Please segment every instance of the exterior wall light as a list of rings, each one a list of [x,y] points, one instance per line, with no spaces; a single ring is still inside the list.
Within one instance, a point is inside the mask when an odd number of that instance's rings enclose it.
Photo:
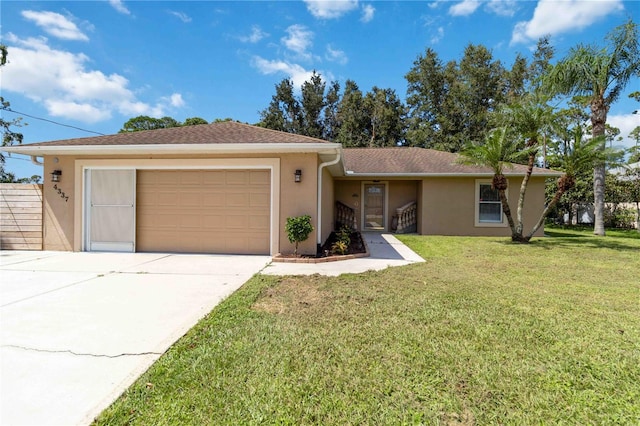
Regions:
[[[55,170],[49,174],[51,174],[51,181],[54,182],[60,182],[60,178],[62,174],[62,171],[60,170]]]
[[[295,169],[294,180],[296,183],[300,183],[301,182],[302,172],[300,169],[297,169],[296,171]]]

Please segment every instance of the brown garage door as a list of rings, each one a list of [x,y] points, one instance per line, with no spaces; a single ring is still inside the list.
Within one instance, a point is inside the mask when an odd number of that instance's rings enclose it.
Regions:
[[[137,174],[137,222],[136,251],[155,251],[208,253],[270,254],[270,170],[140,170]]]

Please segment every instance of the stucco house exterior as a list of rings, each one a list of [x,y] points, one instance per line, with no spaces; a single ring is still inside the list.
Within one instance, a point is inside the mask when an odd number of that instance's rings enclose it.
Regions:
[[[415,232],[426,235],[509,236],[510,232],[499,203],[491,190],[491,170],[459,164],[457,154],[418,148],[343,148],[340,144],[229,121],[217,123],[29,144],[2,148],[7,152],[25,154],[44,162],[43,213],[43,249],[70,251],[114,251],[269,254],[293,252],[284,228],[287,216],[311,215],[315,231],[300,247],[300,253],[313,254],[335,228],[343,224],[364,232]],[[525,227],[533,226],[544,207],[545,178],[560,176],[558,172],[535,168],[529,185],[524,216]],[[506,170],[511,190],[508,195],[514,206],[525,167],[517,165]]]

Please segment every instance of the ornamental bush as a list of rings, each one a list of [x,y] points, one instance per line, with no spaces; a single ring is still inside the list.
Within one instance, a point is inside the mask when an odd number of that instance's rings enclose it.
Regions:
[[[298,255],[298,243],[304,241],[309,237],[309,235],[314,229],[311,222],[311,218],[308,214],[303,216],[291,217],[287,218],[286,222],[285,231],[287,231],[288,241],[295,244],[294,255]]]

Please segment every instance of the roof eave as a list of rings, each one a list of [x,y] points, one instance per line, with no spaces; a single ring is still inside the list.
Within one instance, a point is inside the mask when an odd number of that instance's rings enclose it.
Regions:
[[[340,149],[341,145],[336,143],[223,143],[221,144],[156,144],[134,145],[44,145],[34,146],[26,145],[6,147],[2,147],[2,151],[33,156],[54,155],[127,155],[152,154],[156,155],[167,154],[171,155],[178,154],[238,154],[261,153],[330,153]]]
[[[491,172],[466,172],[444,173],[357,173],[350,171],[346,171],[344,177],[374,178],[387,177],[391,178],[400,177],[412,178],[433,177],[492,177],[495,175]],[[542,174],[533,172],[532,177],[559,177],[563,175],[561,172],[549,171]],[[509,177],[520,177],[524,176],[524,173],[504,173],[504,176]]]

